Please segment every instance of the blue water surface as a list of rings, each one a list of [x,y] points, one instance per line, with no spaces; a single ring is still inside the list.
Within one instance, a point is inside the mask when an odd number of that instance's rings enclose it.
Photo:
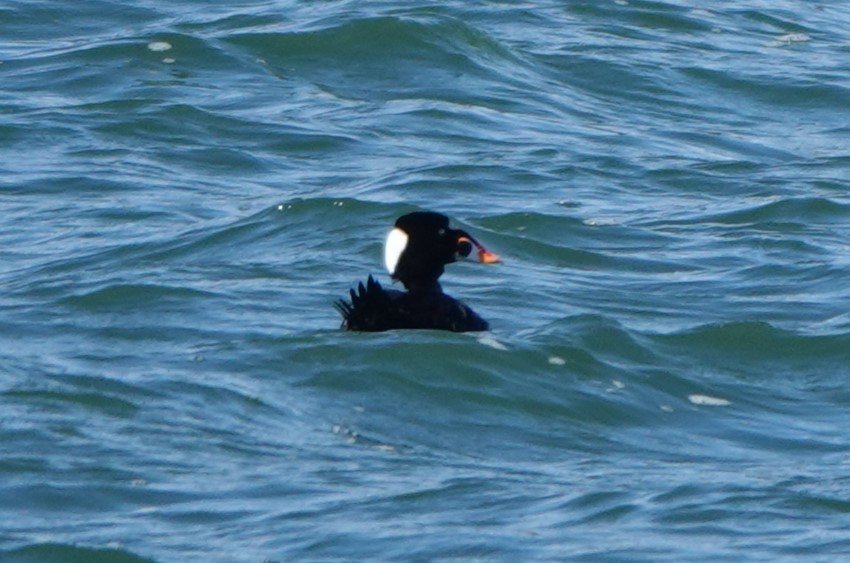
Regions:
[[[838,560],[850,552],[850,192],[850,5],[837,1],[706,3],[686,1],[444,2],[268,1],[209,2],[9,0],[0,9],[0,551],[2,561],[31,561],[554,560],[691,561]],[[444,212],[503,258],[502,265],[449,265],[442,285],[490,321],[492,332],[471,335],[414,330],[365,335],[342,332],[332,303],[370,273],[387,285],[381,242],[397,216],[422,208]]]

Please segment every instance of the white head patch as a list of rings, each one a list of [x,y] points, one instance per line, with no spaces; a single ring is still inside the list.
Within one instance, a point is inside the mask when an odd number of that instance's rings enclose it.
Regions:
[[[408,243],[409,235],[399,228],[394,228],[388,235],[385,244],[385,265],[390,274],[394,274],[399,260]]]

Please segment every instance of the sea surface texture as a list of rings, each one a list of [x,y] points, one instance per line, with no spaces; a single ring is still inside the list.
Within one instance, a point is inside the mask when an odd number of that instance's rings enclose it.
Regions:
[[[557,561],[834,561],[850,553],[850,3],[843,0],[725,2],[618,0],[515,2],[323,1],[5,0],[0,11],[0,561],[9,562]],[[389,286],[381,252],[384,238],[398,215],[424,209],[444,212],[503,259],[502,265],[452,264],[442,286],[491,322],[487,334],[409,331],[368,334],[343,332],[332,302],[370,274]]]

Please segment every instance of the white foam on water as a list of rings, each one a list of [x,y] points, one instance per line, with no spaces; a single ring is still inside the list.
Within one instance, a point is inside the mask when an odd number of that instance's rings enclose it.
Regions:
[[[768,47],[776,47],[789,46],[795,44],[804,43],[810,41],[811,37],[804,33],[789,33],[777,37],[775,40],[768,43]]]
[[[708,406],[727,406],[731,404],[731,402],[722,398],[699,394],[693,394],[688,396],[688,400],[695,405]]]
[[[625,384],[618,380],[613,380],[611,381],[612,387],[605,388],[607,393],[611,393],[616,392],[625,388]]]
[[[154,52],[163,52],[172,49],[172,45],[170,43],[163,41],[155,41],[148,44],[147,47],[150,50]]]
[[[505,351],[509,348],[497,340],[492,335],[486,334],[477,339],[479,343],[488,346],[497,350]]]
[[[583,224],[590,226],[609,226],[618,225],[617,221],[611,218],[590,218],[583,220]]]

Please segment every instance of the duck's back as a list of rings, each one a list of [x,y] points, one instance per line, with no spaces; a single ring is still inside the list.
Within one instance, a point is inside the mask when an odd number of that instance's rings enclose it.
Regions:
[[[439,291],[414,293],[383,289],[380,284],[370,276],[365,286],[361,283],[358,287],[358,291],[351,290],[351,304],[340,300],[335,304],[343,317],[342,327],[348,330],[376,332],[397,329],[423,329],[446,330],[457,332],[482,331],[489,329],[488,323],[463,303]]]

